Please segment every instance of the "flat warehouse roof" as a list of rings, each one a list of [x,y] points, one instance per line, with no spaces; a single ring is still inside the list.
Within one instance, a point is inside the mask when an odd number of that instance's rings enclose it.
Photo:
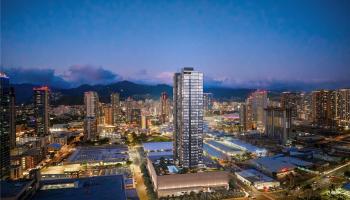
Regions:
[[[117,146],[94,147],[78,147],[74,153],[66,160],[71,163],[84,162],[101,162],[99,161],[108,162],[117,162],[125,160],[129,158],[127,153],[128,151],[128,147],[123,145]]]
[[[147,143],[143,143],[143,147],[145,151],[159,151],[172,150],[173,148],[173,143],[171,142],[149,142]]]
[[[270,177],[267,176],[263,174],[256,170],[252,169],[248,169],[240,172],[236,172],[236,174],[254,183],[255,182],[269,182],[276,181]]]
[[[35,200],[43,200],[47,199],[58,200],[73,200],[78,199],[91,200],[95,199],[112,200],[126,200],[126,196],[123,175],[116,175],[112,176],[102,176],[85,178],[73,179],[61,179],[57,180],[43,181],[43,186],[73,183],[74,187],[68,188],[53,189],[39,190],[33,198]]]

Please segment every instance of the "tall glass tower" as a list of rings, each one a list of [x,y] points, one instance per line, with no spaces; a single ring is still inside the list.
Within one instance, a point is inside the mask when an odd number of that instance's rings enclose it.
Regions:
[[[181,73],[174,73],[174,78],[173,98],[174,106],[174,159],[180,167],[193,168],[203,165],[203,73],[196,71],[192,68],[183,68]]]
[[[33,88],[34,94],[34,107],[36,122],[36,133],[38,137],[41,137],[49,135],[49,89],[46,85],[41,87],[37,87]]]
[[[7,177],[9,176],[10,158],[10,88],[9,79],[5,74],[0,72],[0,127],[0,174],[1,178]]]

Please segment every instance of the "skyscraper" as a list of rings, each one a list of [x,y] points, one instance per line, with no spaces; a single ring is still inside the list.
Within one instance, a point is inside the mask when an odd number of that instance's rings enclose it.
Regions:
[[[120,97],[119,93],[112,93],[111,96],[112,115],[112,120],[113,124],[117,124],[118,123],[120,119],[119,120],[120,114]]]
[[[350,125],[350,89],[340,89],[336,91],[336,117],[338,121],[339,124]]]
[[[105,106],[103,107],[104,119],[104,124],[113,125],[113,110],[112,106]]]
[[[265,109],[266,111],[265,133],[269,138],[277,139],[280,143],[285,145],[290,137],[292,119],[291,114],[291,109],[289,108],[269,107]]]
[[[44,137],[49,135],[49,95],[50,89],[46,86],[41,86],[43,87],[39,87],[33,88],[34,94],[34,109],[36,121],[36,135],[39,137]]]
[[[181,73],[175,73],[174,78],[173,98],[174,106],[174,159],[180,167],[193,168],[203,165],[203,75],[201,72],[195,71],[191,68],[183,68]]]
[[[10,94],[9,92],[10,98],[10,145],[11,149],[14,148],[15,148],[16,144],[16,105],[15,92],[14,87],[10,87]]]
[[[301,98],[300,93],[294,92],[283,92],[281,95],[281,107],[283,108],[290,109],[291,113],[291,116],[293,120],[294,120],[298,118],[298,106],[302,105],[301,104]]]
[[[10,90],[9,79],[5,74],[0,72],[0,113],[1,111],[0,120],[0,172],[1,178],[8,177],[10,172],[10,117]]]
[[[211,93],[203,93],[203,103],[204,111],[206,111],[206,112],[210,110],[212,106],[212,104],[213,94]]]
[[[84,93],[85,111],[86,115],[84,121],[84,140],[95,140],[97,137],[97,125],[100,111],[99,106],[99,100],[98,95],[96,92],[90,91]]]
[[[126,99],[125,106],[126,110],[125,111],[126,118],[126,122],[130,123],[131,121],[131,116],[132,112],[131,114],[133,107],[134,109],[134,104],[135,104],[133,99],[131,98],[133,97],[129,97]]]
[[[336,96],[334,91],[328,90],[321,90],[317,91],[313,91],[312,94],[312,118],[314,123],[319,126],[331,128],[335,126],[336,105]]]
[[[166,92],[162,92],[161,95],[160,99],[161,103],[161,123],[163,123],[168,122],[169,118],[169,110],[170,112],[168,95]]]
[[[97,93],[93,91],[89,91],[84,93],[84,101],[85,105],[86,117],[97,117],[99,112],[99,98]]]
[[[264,125],[265,121],[265,110],[264,110],[267,106],[268,102],[267,95],[267,91],[263,90],[258,90],[251,94],[253,120],[256,122],[257,126],[259,126]]]

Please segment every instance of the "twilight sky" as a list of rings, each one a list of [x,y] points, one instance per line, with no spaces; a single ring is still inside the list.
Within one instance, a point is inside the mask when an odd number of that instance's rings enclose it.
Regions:
[[[261,88],[296,87],[310,86],[315,87],[350,87],[350,0],[319,0],[233,1],[175,1],[169,0],[153,1],[111,1],[49,0],[1,0],[1,68],[8,73],[13,82],[29,82],[66,87],[78,85],[82,83],[103,84],[125,79],[144,83],[171,83],[172,73],[185,66],[191,66],[205,73],[207,85],[219,85],[233,87],[257,87]]]

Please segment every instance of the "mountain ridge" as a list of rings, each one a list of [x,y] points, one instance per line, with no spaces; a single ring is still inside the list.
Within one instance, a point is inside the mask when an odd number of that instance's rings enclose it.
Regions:
[[[74,88],[65,89],[59,88],[50,88],[53,94],[52,103],[54,105],[58,105],[62,104],[67,105],[79,105],[83,104],[83,98],[84,92],[89,91],[96,91],[99,95],[100,101],[106,103],[110,102],[110,94],[113,92],[117,92],[121,94],[121,99],[125,99],[130,96],[136,99],[143,99],[147,98],[158,99],[162,92],[168,92],[170,99],[172,96],[172,86],[164,84],[160,84],[152,85],[136,83],[129,81],[125,80],[105,85],[97,84],[99,85],[92,85],[84,84]],[[213,86],[211,87],[204,87],[204,92],[213,93],[214,98],[219,99],[231,99],[239,101],[243,101],[249,94],[256,89],[244,88],[233,88]],[[28,103],[32,102],[33,95],[32,88],[38,86],[38,85],[27,83],[23,83],[21,84],[11,84],[15,88],[16,94],[16,100],[17,104]]]

